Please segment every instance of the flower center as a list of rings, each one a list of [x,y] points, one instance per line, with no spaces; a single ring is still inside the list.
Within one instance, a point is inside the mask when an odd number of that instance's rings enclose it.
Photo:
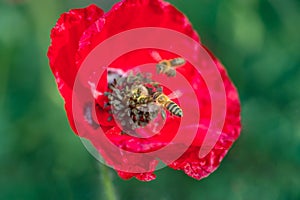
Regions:
[[[116,121],[121,125],[124,132],[131,132],[138,128],[144,127],[156,118],[161,110],[161,106],[155,103],[154,94],[158,93],[162,93],[162,88],[159,83],[155,82],[151,79],[151,74],[144,75],[140,73],[134,75],[131,72],[128,76],[124,76],[114,79],[113,83],[109,85],[110,91],[105,93],[108,97],[112,112],[115,117]]]

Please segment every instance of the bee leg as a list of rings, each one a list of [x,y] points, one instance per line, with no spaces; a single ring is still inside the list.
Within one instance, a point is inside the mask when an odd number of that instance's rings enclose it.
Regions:
[[[162,64],[157,64],[156,66],[156,70],[157,74],[158,74],[162,73],[164,69],[164,65]]]
[[[161,115],[164,120],[166,119],[166,114],[165,110],[162,109],[161,111]]]
[[[176,75],[176,70],[175,69],[171,69],[165,74],[169,77],[175,77]]]

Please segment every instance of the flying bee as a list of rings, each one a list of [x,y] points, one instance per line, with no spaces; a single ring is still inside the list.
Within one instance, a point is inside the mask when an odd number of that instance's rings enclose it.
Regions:
[[[163,60],[159,62],[156,66],[156,69],[158,74],[162,73],[167,75],[168,77],[172,77],[176,76],[176,67],[179,67],[185,64],[186,63],[185,59],[184,59],[180,57],[176,58],[168,60]]]
[[[159,105],[170,112],[172,114],[176,116],[181,117],[183,116],[183,112],[181,108],[166,95],[160,92],[155,92],[153,95],[153,100]],[[165,118],[165,116],[162,117]]]
[[[162,74],[161,73],[165,74],[169,77],[173,77],[176,76],[176,68],[179,67],[183,66],[186,62],[187,61],[183,58],[179,57],[167,60],[163,60],[158,53],[159,52],[154,51],[152,52],[152,56],[156,61],[157,59],[158,63],[156,66],[156,70],[158,74]]]

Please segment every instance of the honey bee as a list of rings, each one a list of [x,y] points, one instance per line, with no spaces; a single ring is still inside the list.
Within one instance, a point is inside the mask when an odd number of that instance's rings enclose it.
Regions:
[[[181,117],[183,116],[183,112],[181,108],[166,95],[161,92],[155,92],[153,95],[153,100],[159,105],[163,107],[163,108],[167,110],[172,114],[176,116]],[[164,116],[163,118],[165,118]]]
[[[149,94],[149,92],[145,86],[141,85],[140,85],[132,89],[131,99],[132,98],[137,106],[138,107],[142,105],[149,104],[154,102],[157,105],[167,110],[172,114],[176,116],[181,117],[183,116],[183,112],[181,108],[174,102],[170,99],[177,98],[183,94],[179,91],[176,91],[172,93],[168,96],[161,92],[156,92],[152,94]],[[166,114],[164,110],[162,110],[162,117],[165,118]]]
[[[175,68],[183,66],[186,62],[184,58],[179,57],[168,60],[162,60],[162,59],[158,53],[159,52],[154,51],[152,52],[152,56],[155,60],[159,61],[157,65],[156,66],[156,70],[158,74],[162,74],[161,73],[165,74],[169,77],[173,77],[176,76],[176,70]]]

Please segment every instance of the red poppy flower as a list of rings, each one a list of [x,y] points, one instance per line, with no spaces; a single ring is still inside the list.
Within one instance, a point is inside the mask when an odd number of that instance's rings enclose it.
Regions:
[[[92,5],[82,9],[75,9],[61,15],[51,34],[52,42],[48,52],[51,68],[57,82],[59,90],[65,101],[65,107],[70,124],[75,133],[90,140],[101,154],[105,161],[116,169],[120,177],[127,179],[134,177],[143,181],[149,181],[155,179],[154,171],[158,163],[154,158],[147,159],[127,157],[123,158],[120,152],[106,152],[100,141],[95,141],[95,136],[80,134],[76,124],[86,129],[103,130],[105,135],[114,145],[120,149],[136,153],[143,153],[154,152],[172,143],[179,129],[184,131],[187,136],[191,127],[196,128],[196,132],[190,144],[180,143],[175,143],[171,152],[184,151],[175,160],[161,159],[170,167],[177,170],[182,170],[188,175],[199,180],[207,176],[218,168],[221,161],[233,143],[238,138],[241,129],[240,118],[240,104],[237,92],[233,84],[230,80],[224,68],[217,58],[206,49],[206,51],[217,68],[224,86],[226,107],[223,126],[219,134],[213,131],[208,129],[211,122],[213,105],[208,85],[194,66],[188,61],[176,69],[176,73],[186,79],[191,86],[193,94],[188,93],[184,86],[179,85],[178,90],[184,95],[171,101],[177,104],[166,109],[158,105],[155,95],[161,92],[167,95],[172,92],[170,88],[164,86],[153,78],[137,73],[131,75],[127,72],[134,66],[139,66],[148,63],[155,63],[159,61],[152,55],[157,54],[163,59],[168,60],[179,56],[166,50],[148,48],[135,50],[120,56],[112,62],[101,77],[93,77],[92,73],[90,82],[79,81],[83,89],[88,91],[95,101],[95,115],[90,112],[93,108],[91,102],[86,102],[76,107],[81,107],[81,120],[74,119],[74,98],[82,96],[74,88],[75,80],[84,61],[94,48],[112,36],[125,31],[138,28],[149,27],[165,28],[176,31],[185,35],[200,43],[200,39],[185,16],[172,5],[161,0],[123,0],[106,13],[96,6]],[[186,105],[195,106],[191,99],[193,95],[197,101],[197,105],[200,109],[200,118],[195,117],[196,123],[181,127],[185,120],[186,113],[194,110],[182,109],[183,117],[181,117],[180,107]],[[211,149],[204,157],[199,156],[199,152],[204,143],[204,139],[207,134],[218,135],[215,145]],[[133,165],[137,171],[123,170],[119,167],[133,162],[138,164]],[[147,109],[149,101],[153,104],[152,110],[141,111],[141,104],[145,104]],[[151,98],[146,104],[140,98],[144,93]],[[141,138],[129,133],[132,131],[148,137]],[[154,131],[153,124],[159,122],[159,131]],[[126,114],[131,122],[122,119]],[[129,93],[139,97],[128,97]],[[99,79],[99,82],[93,82],[92,79]],[[131,109],[122,108],[125,104]],[[123,82],[129,83],[127,89]],[[114,51],[113,47],[107,51]],[[117,164],[115,158],[119,159]],[[142,90],[146,90],[147,95]]]

